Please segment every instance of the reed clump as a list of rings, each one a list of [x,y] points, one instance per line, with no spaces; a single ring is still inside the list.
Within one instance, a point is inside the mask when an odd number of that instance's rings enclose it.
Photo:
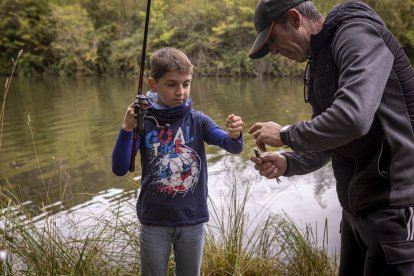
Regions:
[[[318,243],[317,234],[308,224],[302,232],[287,214],[278,214],[266,213],[265,207],[254,214],[254,218],[250,219],[246,207],[249,202],[251,182],[245,186],[234,183],[231,188],[231,192],[227,199],[220,209],[211,201],[211,215],[212,225],[208,225],[207,231],[203,265],[204,272],[209,275],[337,275],[337,255],[329,256],[327,249],[327,225],[325,225],[322,245]],[[237,190],[242,187],[241,191]]]
[[[105,214],[98,217],[92,214],[79,220],[68,221],[67,217],[57,214],[36,221],[33,210],[28,210],[10,195],[0,193],[0,206],[2,221],[0,225],[0,251],[8,252],[6,259],[0,262],[0,271],[7,275],[139,275],[139,223],[135,218],[133,205],[125,206],[125,202],[119,202],[118,206],[109,208]],[[318,245],[311,227],[307,226],[302,232],[286,214],[270,214],[261,221],[250,221],[246,211],[249,195],[249,185],[241,191],[242,197],[237,193],[240,183],[233,183],[230,197],[220,209],[211,201],[211,221],[207,226],[202,272],[205,275],[337,275],[336,256],[330,257],[324,245]],[[173,275],[175,261],[171,258],[169,275]],[[125,212],[126,208],[131,212]]]

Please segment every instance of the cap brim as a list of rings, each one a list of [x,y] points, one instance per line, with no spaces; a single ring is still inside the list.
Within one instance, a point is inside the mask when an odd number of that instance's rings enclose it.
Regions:
[[[263,57],[268,54],[269,50],[269,48],[267,42],[268,39],[271,31],[274,25],[274,20],[272,23],[257,35],[256,40],[255,40],[248,56],[253,59],[258,59]]]

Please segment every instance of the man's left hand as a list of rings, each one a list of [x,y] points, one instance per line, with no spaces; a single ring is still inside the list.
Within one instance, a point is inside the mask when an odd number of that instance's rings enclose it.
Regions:
[[[248,131],[248,133],[253,135],[256,141],[256,145],[262,150],[265,151],[266,149],[265,145],[276,147],[282,147],[283,145],[280,136],[280,131],[282,126],[274,122],[270,121],[268,122],[259,122],[254,124]]]

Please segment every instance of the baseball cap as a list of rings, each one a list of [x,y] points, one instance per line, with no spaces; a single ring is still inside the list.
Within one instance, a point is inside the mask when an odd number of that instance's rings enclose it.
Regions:
[[[307,1],[309,0],[259,0],[254,13],[254,22],[257,33],[257,36],[249,53],[249,57],[253,59],[258,59],[263,57],[268,54],[269,50],[267,43],[270,33],[274,25],[274,20],[292,8],[303,2]]]

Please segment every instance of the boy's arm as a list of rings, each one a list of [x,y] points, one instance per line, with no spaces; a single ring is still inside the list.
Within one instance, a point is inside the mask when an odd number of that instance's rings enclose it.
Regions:
[[[112,169],[113,173],[119,176],[123,176],[128,172],[131,160],[132,154],[132,150],[134,131],[135,124],[133,103],[127,109],[122,126],[112,153]],[[139,143],[140,139],[138,137],[137,149],[139,149]]]
[[[112,153],[112,170],[115,175],[119,176],[123,176],[128,172],[131,160],[131,157],[134,131],[127,132],[121,128]],[[137,149],[139,149],[139,143],[140,139],[138,138]]]
[[[204,114],[203,122],[204,140],[209,144],[218,146],[222,148],[231,153],[236,154],[241,153],[243,149],[243,139],[241,131],[238,138],[236,139],[231,138],[228,132],[227,132],[217,125],[211,118]]]

